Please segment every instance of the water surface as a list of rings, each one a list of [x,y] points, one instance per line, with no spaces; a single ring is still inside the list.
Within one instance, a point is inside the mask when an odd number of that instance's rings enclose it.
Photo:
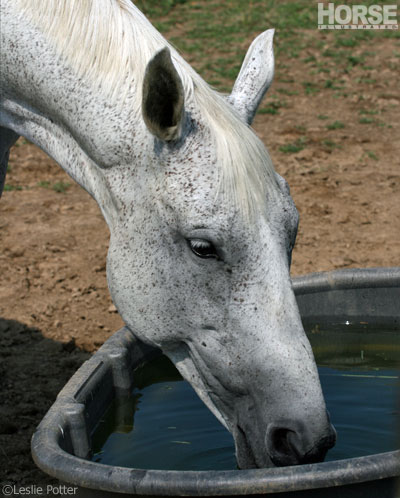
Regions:
[[[183,380],[173,365],[164,355],[149,363],[135,372],[135,385],[132,395],[114,403],[103,417],[93,437],[93,460],[107,464],[135,468],[174,470],[214,470],[237,469],[232,436],[217,420],[201,401],[188,383]],[[337,445],[327,454],[326,461],[350,458],[399,449],[400,407],[400,331],[371,327],[366,324],[312,325],[307,329],[316,359],[322,386],[331,419],[338,433]]]

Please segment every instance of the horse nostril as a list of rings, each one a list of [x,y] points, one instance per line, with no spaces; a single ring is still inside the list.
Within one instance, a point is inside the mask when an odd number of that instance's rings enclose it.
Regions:
[[[270,424],[267,429],[266,438],[266,449],[273,464],[277,466],[285,466],[319,462],[323,461],[328,450],[335,444],[336,433],[331,425],[329,435],[322,436],[315,444],[311,444],[306,431],[301,424],[290,423],[283,427],[279,424]]]
[[[272,437],[272,444],[276,451],[282,454],[291,454],[292,452],[289,441],[288,442],[288,437],[291,431],[287,429],[282,429],[278,428],[273,432]]]
[[[294,434],[292,430],[280,427],[274,427],[270,425],[267,430],[266,441],[267,451],[273,463],[277,466],[282,466],[295,465],[299,463],[299,457],[293,444],[290,440]]]

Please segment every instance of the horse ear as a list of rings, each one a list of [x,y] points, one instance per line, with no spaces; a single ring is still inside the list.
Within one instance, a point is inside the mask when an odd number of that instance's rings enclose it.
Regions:
[[[177,140],[181,134],[184,106],[184,94],[182,82],[172,62],[169,49],[166,47],[160,51],[151,59],[146,68],[143,85],[142,108],[142,112],[143,118],[150,132],[161,140],[166,141]]]
[[[245,122],[251,124],[260,103],[272,81],[274,73],[274,64],[273,43],[274,29],[270,29],[259,35],[252,43],[247,52],[240,71],[235,83],[231,94],[228,99],[231,104],[239,113]]]

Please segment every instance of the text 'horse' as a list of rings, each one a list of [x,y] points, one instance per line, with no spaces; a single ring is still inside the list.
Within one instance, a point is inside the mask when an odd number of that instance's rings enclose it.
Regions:
[[[298,216],[285,181],[275,173],[265,147],[249,127],[260,102],[272,81],[274,66],[272,47],[273,30],[265,31],[252,43],[230,96],[219,95],[203,81],[128,0],[89,1],[81,0],[1,0],[0,192],[4,183],[9,150],[20,134],[35,143],[57,161],[63,169],[96,199],[111,231],[106,271],[111,295],[125,323],[142,341],[160,347],[194,388],[202,400],[234,436],[239,468],[289,465],[321,461],[336,438],[329,421],[313,355],[302,326],[289,275],[291,253],[297,230]]]

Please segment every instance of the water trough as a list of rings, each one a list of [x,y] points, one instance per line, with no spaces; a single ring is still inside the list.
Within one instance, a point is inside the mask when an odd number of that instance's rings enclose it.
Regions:
[[[400,449],[361,457],[293,467],[266,469],[205,471],[182,471],[134,469],[101,464],[90,460],[92,434],[100,419],[114,398],[125,395],[131,389],[135,368],[162,353],[138,341],[126,327],[112,336],[74,375],[59,394],[56,401],[45,416],[32,438],[32,452],[35,462],[41,469],[62,482],[79,487],[75,496],[85,497],[160,496],[263,496],[284,498],[345,497],[393,498],[400,495]],[[345,320],[349,322],[365,321],[395,328],[400,334],[400,268],[390,268],[343,270],[309,275],[293,279],[293,285],[303,320],[311,322]]]

